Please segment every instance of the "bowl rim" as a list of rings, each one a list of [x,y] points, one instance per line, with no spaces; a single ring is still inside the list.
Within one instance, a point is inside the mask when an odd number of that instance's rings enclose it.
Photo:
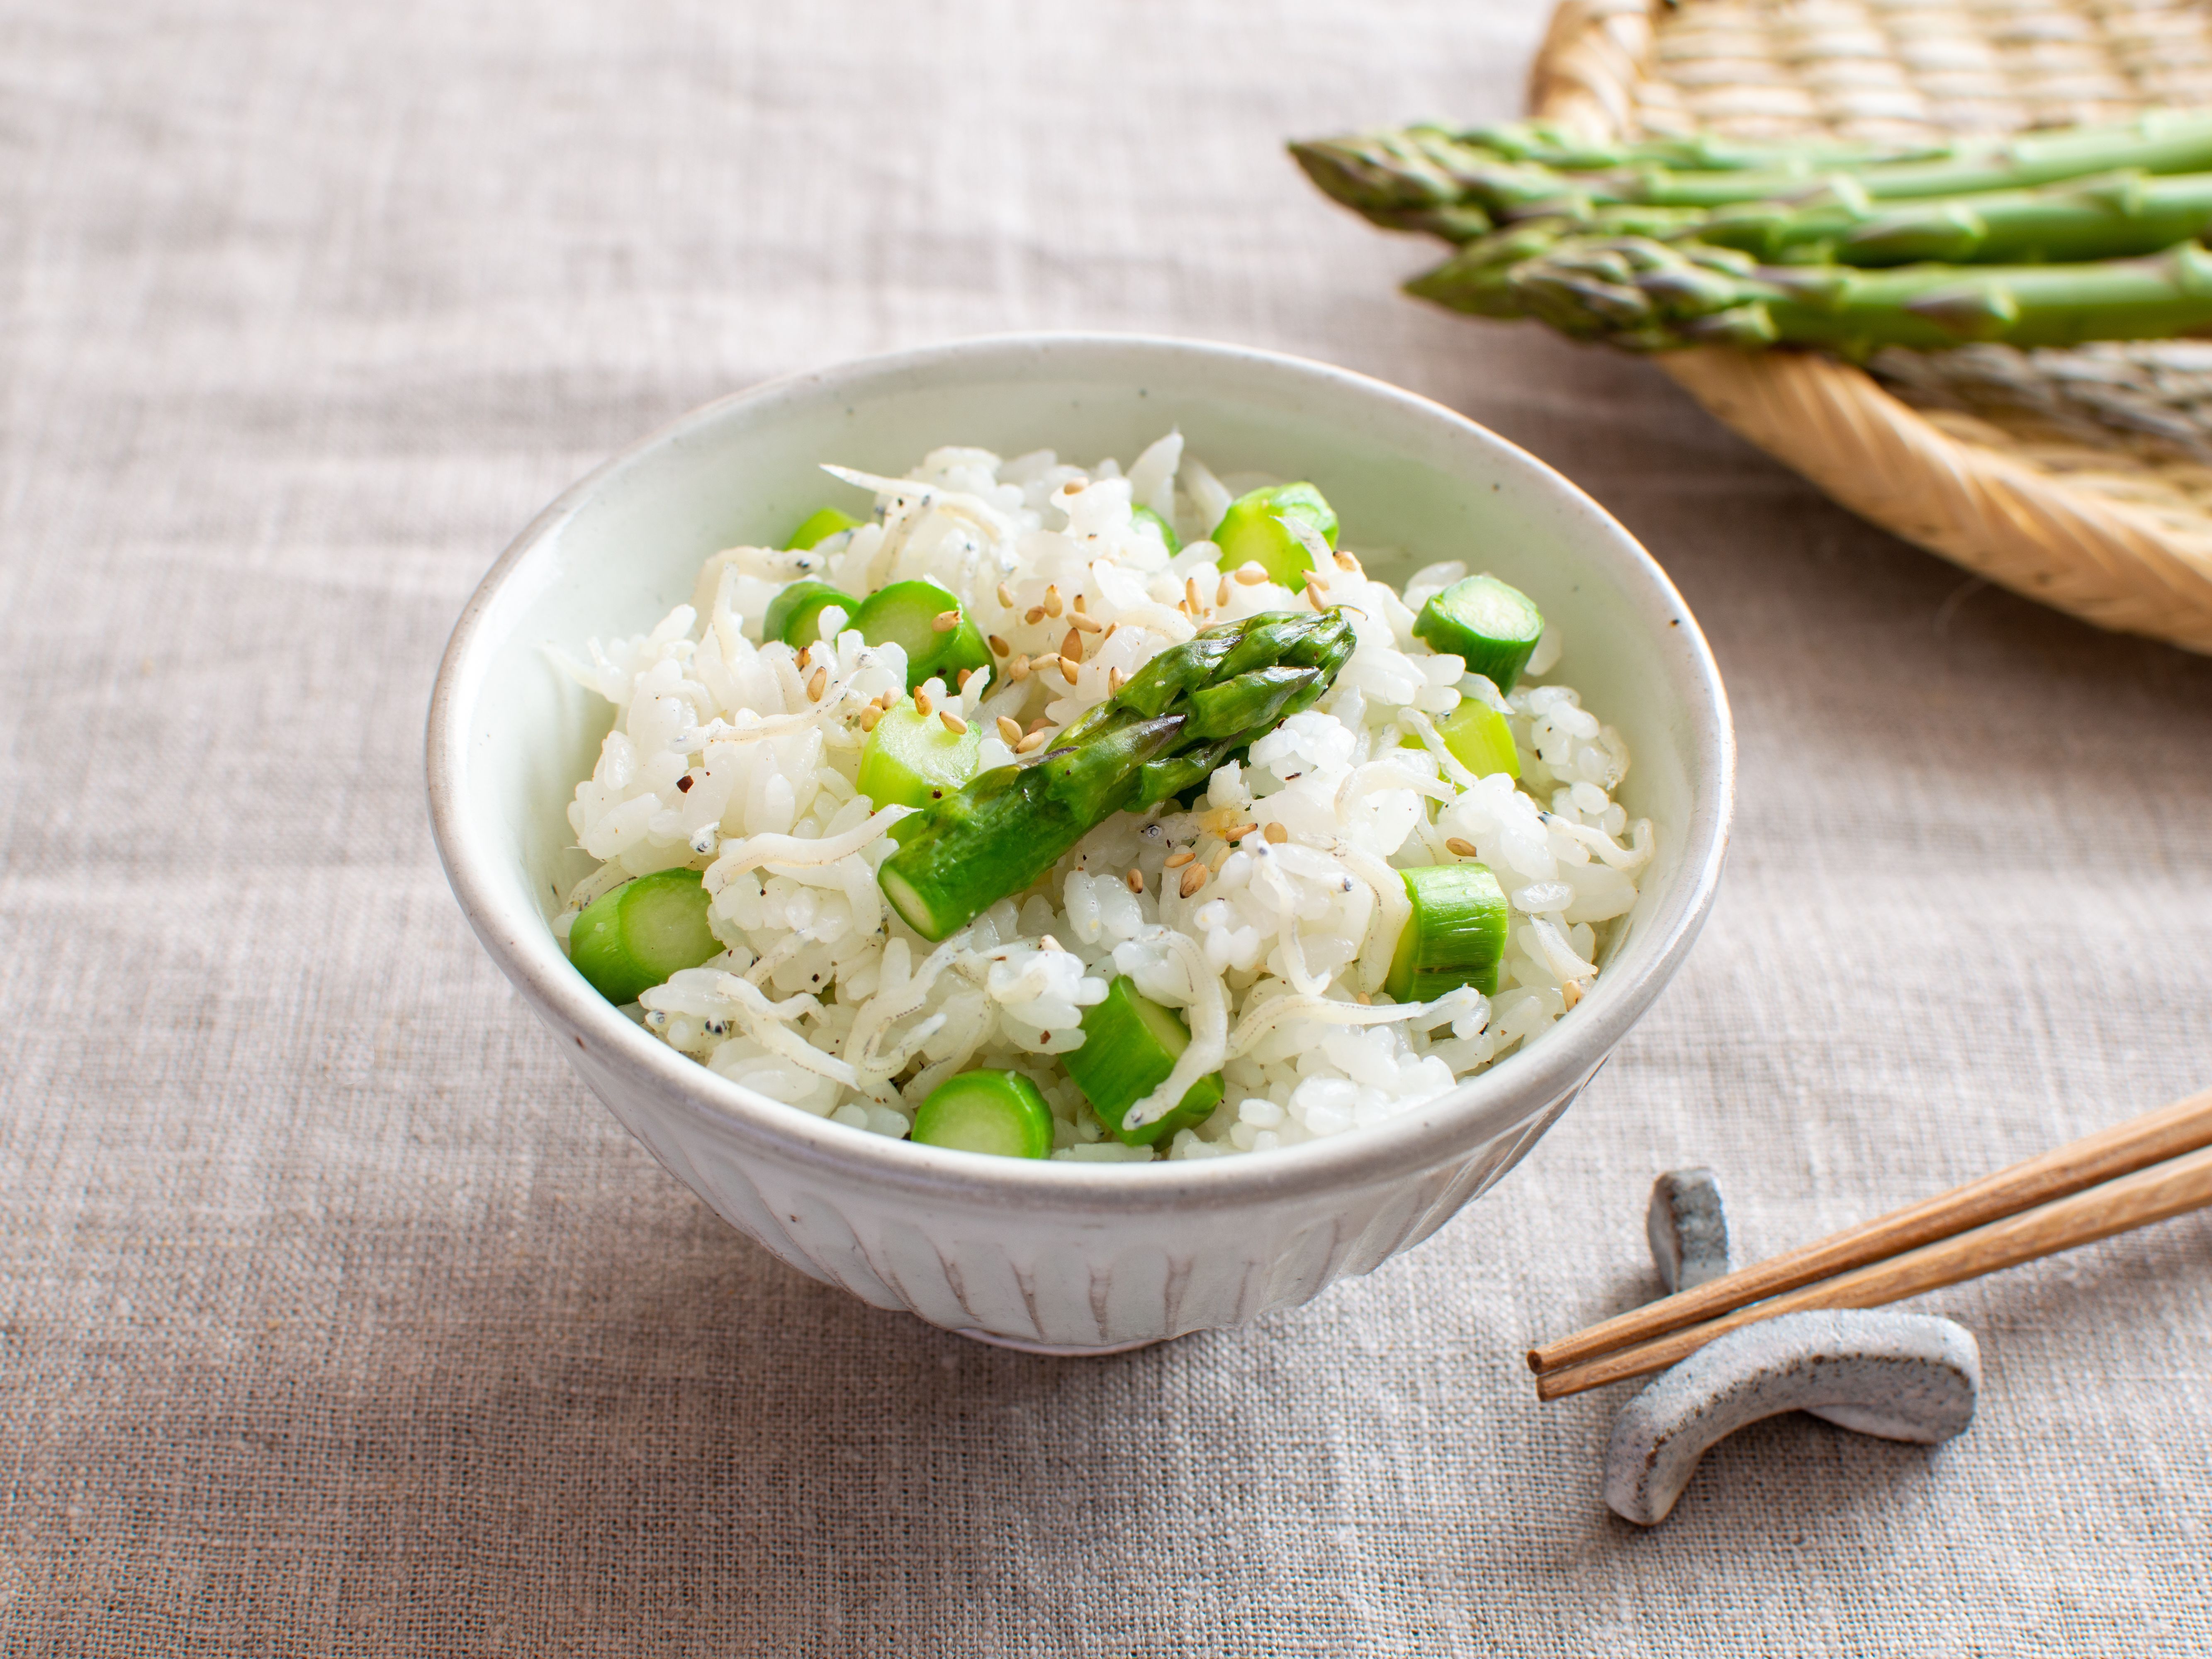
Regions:
[[[562,492],[502,551],[464,606],[442,655],[429,703],[424,759],[433,840],[457,900],[487,952],[550,1027],[574,1042],[579,1054],[623,1068],[718,1138],[786,1162],[969,1208],[1044,1196],[1077,1213],[1142,1212],[1274,1200],[1384,1183],[1498,1139],[1588,1081],[1677,970],[1711,909],[1726,848],[1735,793],[1735,744],[1727,696],[1708,643],[1665,571],[1615,518],[1555,468],[1447,406],[1366,374],[1294,356],[1233,343],[1158,335],[1073,331],[1009,332],[966,337],[780,375],[689,410],[617,452]],[[498,898],[499,838],[463,812],[469,749],[466,719],[505,638],[486,629],[499,596],[530,558],[614,479],[721,422],[738,407],[861,390],[877,380],[1037,354],[1060,354],[1112,379],[1129,371],[1102,360],[1121,354],[1204,357],[1305,379],[1454,427],[1597,521],[1591,528],[1644,582],[1639,609],[1660,615],[1683,647],[1693,786],[1680,878],[1649,921],[1640,971],[1599,981],[1578,1006],[1573,1030],[1559,1031],[1418,1108],[1366,1129],[1253,1156],[1127,1163],[1000,1158],[918,1145],[838,1124],[758,1094],[653,1039],[580,979],[538,913],[520,917]]]

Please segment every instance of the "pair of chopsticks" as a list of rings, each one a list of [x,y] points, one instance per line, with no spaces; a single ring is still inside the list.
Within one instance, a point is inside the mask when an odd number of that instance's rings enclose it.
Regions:
[[[1967,1184],[1605,1322],[1528,1352],[1540,1400],[1553,1400],[1667,1368],[1728,1331],[1781,1314],[1814,1309],[1879,1306],[2212,1206],[2212,1089]]]

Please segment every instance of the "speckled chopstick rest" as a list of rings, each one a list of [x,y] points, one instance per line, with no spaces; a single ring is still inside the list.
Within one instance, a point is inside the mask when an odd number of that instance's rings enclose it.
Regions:
[[[1649,1527],[1667,1517],[1708,1449],[1743,1425],[1784,1412],[1819,1408],[1826,1413],[1848,1413],[1845,1427],[1887,1438],[1933,1445],[1963,1432],[1973,1418],[1978,1387],[1978,1350],[1972,1334],[1954,1322],[1937,1317],[1852,1310],[1810,1311],[1782,1316],[1726,1334],[1656,1378],[1626,1405],[1615,1422],[1607,1455],[1603,1493],[1609,1506],[1626,1519]]]
[[[1724,1275],[1731,1270],[1729,1243],[1724,1212],[1715,1173],[1706,1168],[1671,1170],[1655,1179],[1647,1218],[1647,1237],[1659,1275],[1668,1294],[1698,1286]]]
[[[1732,1269],[1724,1207],[1714,1171],[1705,1168],[1692,1168],[1666,1172],[1655,1180],[1647,1221],[1647,1235],[1657,1272],[1670,1295],[1723,1276]],[[1808,1413],[1849,1430],[1861,1431],[1867,1416],[1859,1407],[1805,1406]],[[1865,1428],[1863,1431],[1881,1435],[1880,1428]]]

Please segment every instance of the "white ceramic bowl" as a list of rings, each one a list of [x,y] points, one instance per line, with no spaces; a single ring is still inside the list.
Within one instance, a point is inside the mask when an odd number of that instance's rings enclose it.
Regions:
[[[1315,363],[1232,347],[1146,337],[1030,335],[971,340],[794,376],[708,405],[641,441],[563,494],[501,556],[462,615],[442,662],[429,716],[427,773],[434,836],[457,896],[481,939],[606,1106],[715,1212],[799,1270],[940,1326],[1047,1352],[1104,1352],[1251,1319],[1298,1303],[1420,1241],[1502,1176],[1558,1118],[1675,970],[1712,900],[1730,813],[1733,748],[1723,690],[1704,640],[1666,575],[1615,520],[1548,466],[1441,406],[1370,380]],[[588,868],[563,815],[610,723],[609,707],[554,672],[538,647],[646,630],[690,594],[701,561],[724,545],[773,541],[832,493],[820,461],[896,474],[945,443],[1127,460],[1172,424],[1216,471],[1258,470],[1316,481],[1341,516],[1346,540],[1393,581],[1425,562],[1460,556],[1528,589],[1565,635],[1563,673],[1632,745],[1626,805],[1656,822],[1659,848],[1588,999],[1541,1039],[1438,1099],[1382,1126],[1267,1154],[1135,1166],[998,1159],[891,1140],[813,1117],[756,1094],[653,1040],[583,982],[548,928],[562,893]]]

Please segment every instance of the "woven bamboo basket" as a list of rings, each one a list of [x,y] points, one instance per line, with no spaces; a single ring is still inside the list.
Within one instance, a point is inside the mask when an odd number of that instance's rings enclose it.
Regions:
[[[2212,654],[2212,342],[2183,341],[2027,352],[1988,345],[1931,354],[1884,352],[1865,370],[1815,353],[1711,348],[1661,355],[1659,364],[1716,416],[1857,513],[1993,582],[2099,624]],[[1530,80],[1531,112],[1598,137],[1707,129],[1747,140],[1822,134],[1876,143],[1913,143],[1942,135],[2123,119],[2140,108],[2212,100],[2212,9],[2195,0],[1568,0],[1557,11]]]

